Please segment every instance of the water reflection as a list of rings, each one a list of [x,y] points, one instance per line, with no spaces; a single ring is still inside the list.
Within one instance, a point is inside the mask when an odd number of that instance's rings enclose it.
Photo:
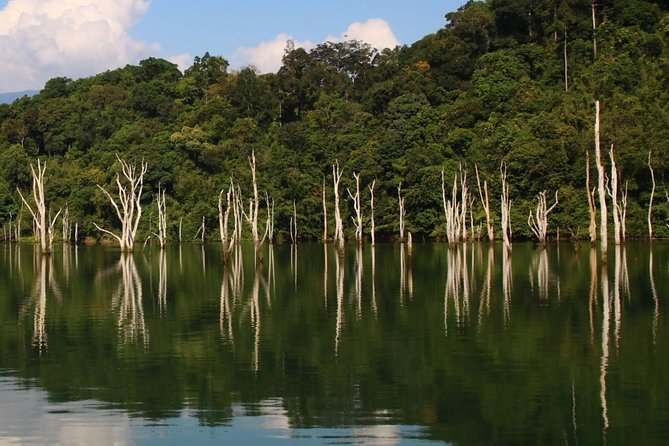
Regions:
[[[629,244],[612,253],[609,265],[602,265],[595,250],[576,251],[568,245],[538,253],[528,244],[517,243],[511,253],[496,244],[468,244],[452,250],[438,244],[416,244],[410,257],[399,245],[351,246],[337,251],[327,244],[299,245],[300,255],[291,257],[291,246],[270,246],[265,265],[253,266],[252,246],[236,246],[226,264],[219,248],[206,247],[206,269],[202,272],[202,246],[169,250],[147,262],[109,250],[81,246],[79,266],[71,253],[32,258],[7,245],[0,256],[0,372],[28,378],[26,386],[44,388],[53,400],[99,400],[143,423],[161,426],[178,422],[210,429],[229,442],[230,426],[242,417],[259,439],[274,435],[300,443],[303,435],[317,445],[325,442],[393,444],[409,440],[406,426],[415,426],[420,440],[459,444],[618,443],[624,438],[638,438],[640,444],[666,444],[669,407],[662,355],[668,346],[660,298],[667,290],[668,272],[656,264],[669,253],[669,245],[657,244],[649,251],[642,245]],[[295,287],[294,269],[300,269],[299,286]],[[330,438],[319,437],[318,429],[325,429]],[[145,292],[154,302],[143,302]]]
[[[447,252],[447,264],[446,279],[444,295],[444,328],[446,333],[448,333],[448,315],[451,300],[456,321],[457,327],[461,328],[466,325],[469,317],[470,295],[470,288],[467,257],[467,244],[461,246],[449,248]]]
[[[121,277],[116,291],[113,296],[112,303],[112,309],[117,312],[117,325],[119,334],[123,344],[136,344],[140,343],[147,349],[149,345],[149,333],[145,322],[143,304],[143,288],[133,254],[121,254],[117,267],[121,273]]]

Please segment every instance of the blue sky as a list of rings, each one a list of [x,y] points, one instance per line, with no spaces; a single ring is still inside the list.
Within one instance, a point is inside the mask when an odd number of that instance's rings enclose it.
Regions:
[[[330,2],[312,0],[252,1],[195,0],[0,0],[0,66],[4,67],[0,79],[0,92],[41,88],[46,80],[56,76],[76,78],[134,63],[148,56],[162,57],[179,64],[182,69],[189,66],[193,58],[206,52],[226,57],[234,70],[252,64],[261,72],[276,71],[287,38],[308,49],[326,40],[360,39],[380,48],[397,44],[410,44],[445,25],[444,15],[464,4],[464,0],[342,0]]]

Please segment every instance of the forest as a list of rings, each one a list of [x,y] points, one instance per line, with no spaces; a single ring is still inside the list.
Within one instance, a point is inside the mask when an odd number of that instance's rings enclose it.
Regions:
[[[250,66],[234,72],[223,57],[204,53],[183,73],[169,61],[154,58],[78,80],[60,77],[49,80],[38,94],[0,105],[0,221],[5,239],[20,215],[22,238],[32,237],[31,220],[17,190],[27,197],[32,187],[31,164],[46,163],[45,196],[51,215],[66,209],[69,220],[77,223],[79,241],[109,239],[98,227],[119,228],[121,224],[103,189],[114,191],[121,162],[146,163],[139,234],[142,240],[158,230],[158,189],[164,191],[168,239],[193,240],[204,220],[207,240],[219,239],[217,197],[233,180],[245,201],[254,194],[249,157],[255,156],[261,216],[271,200],[274,204],[276,240],[289,240],[292,227],[300,240],[322,240],[325,214],[330,238],[335,228],[333,165],[341,166],[340,201],[345,238],[356,239],[356,202],[352,199],[358,180],[363,237],[370,237],[370,186],[374,183],[374,213],[376,238],[391,240],[400,236],[399,185],[403,196],[406,228],[416,241],[446,239],[445,196],[451,197],[454,177],[469,190],[469,221],[485,229],[486,217],[479,184],[487,183],[494,236],[500,238],[502,180],[499,166],[505,165],[513,239],[534,238],[527,220],[544,190],[551,206],[558,191],[559,200],[549,217],[548,236],[587,238],[589,220],[588,187],[595,187],[595,101],[601,102],[601,144],[605,171],[611,172],[610,148],[614,151],[619,194],[626,198],[627,238],[648,238],[650,217],[654,237],[669,237],[669,6],[668,0],[491,0],[469,2],[456,11],[445,14],[445,26],[409,45],[379,51],[360,41],[325,42],[308,51],[287,42],[282,66],[277,73],[259,74]]]

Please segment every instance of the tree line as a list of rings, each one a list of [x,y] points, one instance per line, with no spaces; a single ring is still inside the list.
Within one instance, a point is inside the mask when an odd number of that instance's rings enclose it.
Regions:
[[[626,237],[668,236],[669,207],[666,189],[669,155],[669,6],[665,0],[563,1],[492,0],[472,1],[445,16],[446,26],[412,44],[379,51],[359,41],[325,42],[308,51],[288,43],[279,72],[259,75],[251,66],[234,72],[223,57],[203,54],[182,74],[173,63],[153,58],[83,79],[53,78],[36,96],[0,106],[0,221],[6,234],[32,234],[29,213],[16,189],[26,195],[32,186],[31,164],[47,163],[45,186],[46,218],[67,209],[68,223],[76,221],[77,239],[108,237],[122,226],[106,192],[114,189],[121,162],[146,164],[142,204],[145,210],[138,224],[138,239],[161,233],[161,239],[219,238],[220,207],[217,198],[232,183],[243,198],[253,197],[255,219],[271,210],[275,239],[372,238],[450,239],[454,237],[519,238],[569,236],[586,238],[592,217],[590,173],[595,177],[595,102],[601,101],[599,135],[604,154],[600,159],[610,193],[625,194]],[[170,218],[159,228],[159,196]],[[555,196],[560,198],[555,206],[537,199]],[[243,236],[260,239],[257,227]],[[546,210],[550,225],[536,221]],[[448,211],[462,223],[454,229]],[[616,158],[605,155],[612,146]],[[613,172],[619,185],[612,188]]]

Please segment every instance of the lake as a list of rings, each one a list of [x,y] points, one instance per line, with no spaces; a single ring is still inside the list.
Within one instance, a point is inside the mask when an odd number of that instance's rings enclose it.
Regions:
[[[252,246],[241,246],[225,265],[219,244],[170,246],[162,253],[155,247],[129,255],[101,246],[56,247],[51,258],[36,254],[32,245],[0,244],[0,445],[295,444],[299,445],[344,444],[396,445],[579,444],[669,444],[669,307],[669,242],[633,243],[611,248],[605,266],[588,244],[551,244],[544,251],[529,243],[516,243],[508,255],[499,244],[467,244],[455,249],[436,243],[414,245],[411,251],[399,244],[349,245],[339,254],[332,245],[312,244],[264,246],[264,261],[256,266]]]

